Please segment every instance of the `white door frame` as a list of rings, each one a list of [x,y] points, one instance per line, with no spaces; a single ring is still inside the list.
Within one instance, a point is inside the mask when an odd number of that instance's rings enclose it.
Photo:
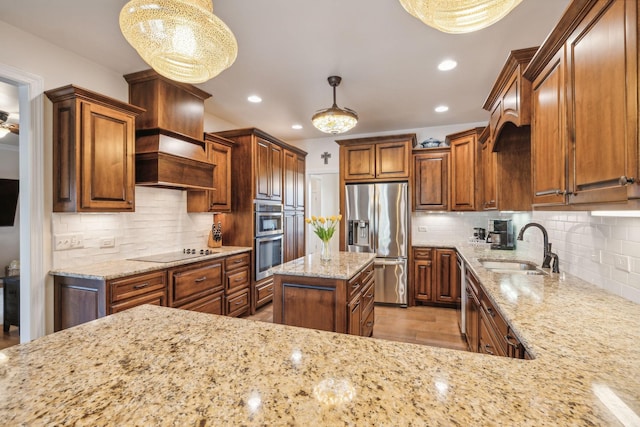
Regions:
[[[44,224],[45,218],[44,203],[45,199],[44,182],[43,101],[43,81],[41,77],[7,65],[0,64],[0,79],[18,87],[19,99],[20,126],[19,143],[19,179],[20,245],[20,342],[24,343],[45,335],[45,289],[48,273],[45,268],[44,253]]]

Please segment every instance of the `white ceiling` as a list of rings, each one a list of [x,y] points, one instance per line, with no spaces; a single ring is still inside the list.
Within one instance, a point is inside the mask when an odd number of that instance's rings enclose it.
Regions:
[[[341,75],[343,80],[337,91],[338,106],[355,109],[361,120],[350,133],[359,134],[484,121],[489,118],[482,106],[510,50],[540,45],[559,19],[570,0],[525,0],[504,19],[493,26],[477,32],[461,35],[444,34],[425,25],[406,12],[397,0],[214,0],[214,13],[230,27],[238,40],[239,54],[233,66],[212,80],[198,86],[213,95],[204,105],[208,112],[240,127],[257,127],[287,141],[326,137],[311,125],[310,118],[316,110],[329,107],[332,102],[331,88],[326,80],[329,75]],[[149,68],[126,42],[119,31],[118,13],[127,0],[22,0],[3,2],[0,19],[123,74]],[[444,58],[453,58],[459,63],[456,69],[447,73],[436,70],[437,64]],[[262,104],[249,104],[246,99],[249,94],[259,94],[263,99]],[[441,104],[449,105],[449,112],[442,114],[435,113],[433,108]],[[303,130],[291,130],[293,123],[303,124]]]

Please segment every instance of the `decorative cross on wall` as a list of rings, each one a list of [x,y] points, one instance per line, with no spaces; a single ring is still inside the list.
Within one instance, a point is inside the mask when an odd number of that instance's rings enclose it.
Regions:
[[[324,152],[321,156],[321,157],[324,161],[325,166],[327,163],[328,165],[328,159],[331,158],[331,154],[328,152]]]

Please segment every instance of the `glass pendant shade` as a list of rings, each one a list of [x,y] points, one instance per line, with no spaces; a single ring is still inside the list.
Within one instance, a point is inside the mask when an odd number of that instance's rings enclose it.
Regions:
[[[502,19],[523,0],[399,0],[406,11],[426,24],[443,32],[455,34],[473,32],[489,26]]]
[[[332,107],[318,111],[313,115],[312,120],[313,125],[319,130],[326,133],[337,134],[347,132],[357,125],[358,117],[354,110],[346,108],[339,108],[336,103],[336,87],[341,83],[341,78],[337,76],[332,76],[328,78],[329,83],[333,88],[333,103]]]
[[[161,75],[176,81],[193,84],[204,82],[214,77],[233,64],[237,56],[237,41],[228,26],[213,14],[212,0],[131,0],[121,10],[119,19],[120,29],[125,38],[136,50],[145,62]]]

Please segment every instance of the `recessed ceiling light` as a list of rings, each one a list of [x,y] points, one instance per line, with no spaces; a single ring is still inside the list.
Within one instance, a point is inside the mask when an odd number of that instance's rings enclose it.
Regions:
[[[449,59],[445,60],[444,60],[438,65],[438,69],[442,71],[448,71],[453,69],[457,66],[457,62],[453,60]]]
[[[299,124],[295,124],[291,126],[292,129],[299,130],[303,128],[303,126]]]
[[[252,95],[247,98],[249,102],[255,103],[259,103],[262,102],[262,98],[256,95]]]
[[[435,109],[436,112],[440,113],[445,112],[449,110],[449,108],[448,106],[440,105],[442,106],[437,106]]]

